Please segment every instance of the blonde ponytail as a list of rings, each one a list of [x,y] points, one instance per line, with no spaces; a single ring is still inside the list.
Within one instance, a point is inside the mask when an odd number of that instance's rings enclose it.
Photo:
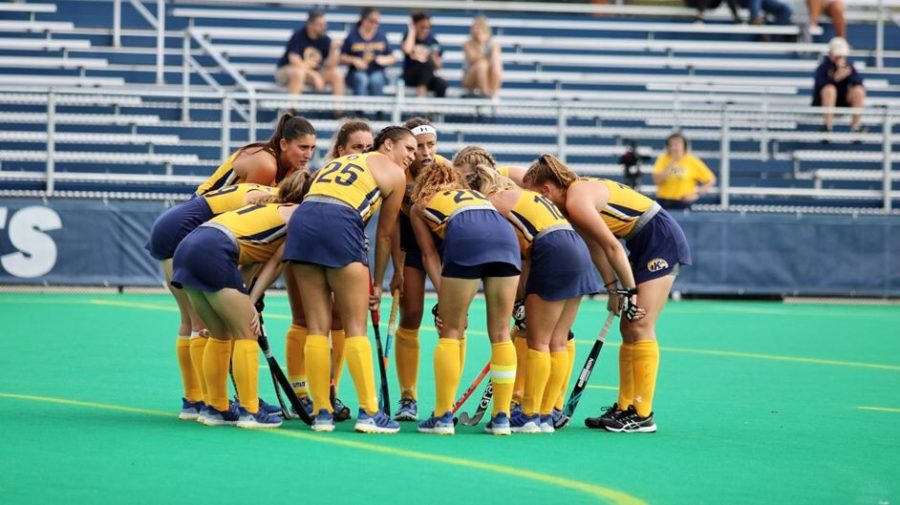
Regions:
[[[549,182],[561,188],[566,188],[578,179],[578,175],[574,172],[570,170],[567,166],[554,156],[549,154],[543,154],[539,159],[532,164],[523,176],[523,183],[527,186],[538,186]]]

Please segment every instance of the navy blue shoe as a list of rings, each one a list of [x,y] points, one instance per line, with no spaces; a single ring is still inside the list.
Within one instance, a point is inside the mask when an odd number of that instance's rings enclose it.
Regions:
[[[520,433],[527,433],[532,434],[541,432],[541,426],[540,428],[541,420],[540,415],[537,414],[530,416],[523,413],[520,413],[509,420],[511,432]]]
[[[540,417],[540,427],[541,433],[554,433],[555,431],[554,423],[552,414],[546,416],[542,415]]]
[[[182,398],[182,408],[178,416],[179,419],[184,420],[197,420],[201,411],[205,405],[203,401],[191,402],[185,398]]]
[[[400,425],[380,410],[373,415],[369,415],[363,408],[360,408],[357,421],[354,428],[357,432],[366,433],[393,434],[400,431]]]
[[[453,421],[453,416],[451,412],[446,412],[441,416],[431,416],[426,420],[418,424],[418,432],[425,433],[443,435],[451,435],[455,434],[455,427]]]
[[[506,413],[501,412],[492,418],[485,427],[485,431],[494,435],[511,435],[511,430],[510,421]]]
[[[342,422],[350,419],[351,415],[350,408],[345,405],[339,398],[335,398],[332,405],[334,410],[333,414],[335,422]]]
[[[268,413],[260,407],[256,414],[252,414],[242,407],[238,407],[239,418],[236,425],[240,428],[249,429],[268,429],[280,427],[282,424],[282,420],[280,416],[273,415]]]
[[[510,417],[514,417],[522,414],[522,408],[521,403],[511,403]]]
[[[334,415],[326,409],[321,409],[317,415],[313,420],[311,427],[312,430],[318,432],[332,432],[334,429]]]
[[[400,401],[400,406],[395,416],[395,420],[400,421],[418,421],[417,408],[417,401],[410,398],[402,398]]]
[[[203,424],[207,426],[233,426],[237,424],[239,417],[238,407],[236,403],[230,403],[229,408],[224,411],[220,411],[209,405],[206,410],[206,414],[203,420]]]
[[[258,400],[259,405],[259,409],[266,412],[267,414],[272,415],[279,416],[279,417],[283,416],[283,412],[280,405],[276,405],[270,404],[266,402],[260,397]]]

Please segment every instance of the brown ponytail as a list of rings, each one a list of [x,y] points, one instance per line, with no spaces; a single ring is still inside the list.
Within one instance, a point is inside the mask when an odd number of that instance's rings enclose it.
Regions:
[[[470,188],[480,192],[487,196],[489,196],[500,191],[513,189],[517,188],[514,182],[508,178],[499,174],[496,170],[486,163],[482,163],[473,167],[472,171],[465,178],[466,182]]]
[[[549,154],[543,154],[539,159],[532,164],[523,176],[523,183],[527,186],[538,186],[547,183],[551,183],[561,188],[565,189],[578,179],[578,175],[570,169],[558,159],[554,156]]]
[[[496,162],[490,152],[479,146],[467,146],[456,153],[451,163],[457,167],[464,165],[469,165],[472,167],[482,164],[486,165],[492,169],[496,170]]]

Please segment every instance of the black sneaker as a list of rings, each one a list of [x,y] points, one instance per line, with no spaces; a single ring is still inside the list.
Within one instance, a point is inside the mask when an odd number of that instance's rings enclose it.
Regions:
[[[351,411],[340,399],[336,398],[333,401],[333,416],[335,422],[342,422],[347,420],[351,418]]]
[[[614,403],[611,407],[606,407],[601,415],[596,417],[590,418],[591,417],[585,419],[585,426],[592,429],[606,429],[606,424],[619,416],[625,415],[626,411],[620,410],[618,404]]]
[[[653,413],[646,417],[640,417],[634,406],[629,406],[628,410],[622,415],[618,415],[604,425],[604,429],[612,432],[643,433],[653,433],[658,431],[653,419]]]

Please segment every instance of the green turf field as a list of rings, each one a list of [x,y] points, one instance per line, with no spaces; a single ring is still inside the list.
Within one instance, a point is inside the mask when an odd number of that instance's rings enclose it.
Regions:
[[[614,434],[584,429],[582,419],[615,400],[619,332],[613,329],[572,425],[556,434],[491,437],[480,427],[458,429],[456,437],[421,436],[410,423],[396,437],[354,434],[351,423],[339,424],[335,434],[315,434],[297,421],[271,433],[209,427],[177,420],[181,390],[174,350],[177,313],[168,295],[0,294],[3,327],[0,346],[0,504],[211,503],[497,503],[737,504],[741,503],[840,504],[900,504],[900,306],[843,305],[802,305],[738,302],[685,302],[669,304],[660,322],[661,366],[655,404],[658,434]],[[489,357],[482,301],[476,300],[472,311],[464,389]],[[579,369],[604,316],[605,301],[586,301],[576,324]],[[289,313],[285,297],[267,296],[268,331],[278,358],[283,362],[283,337]],[[432,407],[431,353],[436,336],[430,325],[423,333],[419,413]],[[355,406],[352,383],[346,373],[339,397]],[[261,393],[272,400],[267,369],[261,359]],[[393,395],[397,395],[394,369],[390,370]]]

